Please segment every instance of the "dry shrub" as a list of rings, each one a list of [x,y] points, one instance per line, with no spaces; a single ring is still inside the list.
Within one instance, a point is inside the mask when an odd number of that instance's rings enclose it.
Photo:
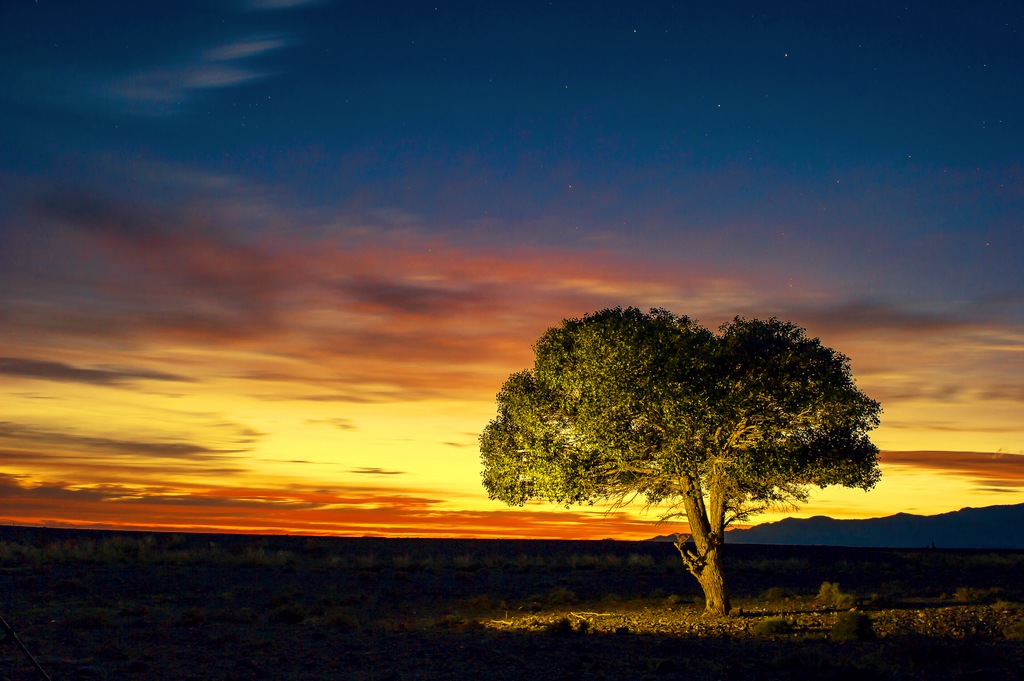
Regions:
[[[791,632],[793,628],[793,622],[786,617],[776,616],[762,619],[754,623],[750,629],[753,634],[764,636],[771,636],[782,635]]]
[[[573,634],[587,634],[592,632],[592,625],[587,620],[579,619],[572,619],[568,617],[562,617],[547,625],[545,629],[549,634],[557,636],[567,636]]]
[[[575,603],[577,599],[576,593],[564,587],[556,587],[549,592],[546,599],[549,604],[558,605],[567,605]]]
[[[1024,641],[1024,620],[1018,620],[1003,629],[1003,635],[1007,640],[1020,641]]]
[[[774,586],[764,591],[761,596],[762,600],[769,602],[787,601],[798,597],[795,593],[788,589],[782,587]]]
[[[972,587],[958,587],[955,591],[952,598],[956,601],[962,603],[985,603],[990,602],[998,596],[1002,590],[998,588],[994,588],[984,589]]]
[[[856,606],[856,600],[854,596],[850,594],[842,592],[838,583],[834,583],[826,581],[821,584],[819,591],[815,599],[819,605],[827,608],[840,609],[847,609]]]
[[[840,612],[830,632],[830,638],[834,641],[862,641],[871,640],[875,638],[871,617],[865,613],[857,611]]]

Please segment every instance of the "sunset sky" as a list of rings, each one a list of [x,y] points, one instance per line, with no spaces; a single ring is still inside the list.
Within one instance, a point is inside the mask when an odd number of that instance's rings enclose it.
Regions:
[[[494,397],[507,375],[532,365],[532,341],[558,321],[610,306],[664,307],[714,328],[735,316],[789,318],[849,357],[860,388],[882,403],[882,481],[873,492],[824,489],[795,514],[856,518],[1024,502],[1024,7],[1020,2],[455,2],[260,0],[133,1],[4,0],[0,10],[0,524],[402,536],[644,538],[681,529],[638,511],[532,505],[514,510],[485,498],[476,437],[495,412]]]

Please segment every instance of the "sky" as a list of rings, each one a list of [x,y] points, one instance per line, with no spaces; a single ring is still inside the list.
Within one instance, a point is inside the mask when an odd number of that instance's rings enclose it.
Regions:
[[[0,15],[0,523],[133,529],[441,537],[645,538],[686,528],[656,524],[658,509],[502,505],[485,497],[477,442],[505,377],[532,365],[532,344],[550,325],[610,306],[663,307],[715,329],[735,316],[788,319],[850,358],[857,385],[885,409],[872,439],[881,449],[882,480],[873,491],[823,489],[791,515],[859,518],[1024,502],[1024,2],[878,2],[388,2],[285,0],[5,0]]]

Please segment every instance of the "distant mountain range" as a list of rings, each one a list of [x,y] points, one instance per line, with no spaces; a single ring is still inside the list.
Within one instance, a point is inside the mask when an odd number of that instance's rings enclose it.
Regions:
[[[933,516],[925,516],[902,513],[887,517],[857,520],[838,520],[822,516],[805,519],[789,518],[744,529],[729,531],[726,543],[747,544],[809,545],[856,547],[922,548],[933,546],[939,548],[1024,549],[1024,504],[965,509]]]

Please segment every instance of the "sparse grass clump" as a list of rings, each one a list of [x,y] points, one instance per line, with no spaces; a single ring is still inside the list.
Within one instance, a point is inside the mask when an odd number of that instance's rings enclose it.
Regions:
[[[465,598],[457,602],[457,606],[460,610],[473,611],[488,611],[500,607],[505,607],[504,605],[497,603],[487,594],[484,594]]]
[[[1001,593],[1001,589],[997,588],[984,589],[972,587],[959,587],[953,592],[952,600],[962,603],[987,603],[992,601]]]
[[[1003,635],[1007,640],[1018,641],[1024,641],[1024,620],[1017,620],[1017,621],[1009,625],[1003,629]]]
[[[355,566],[362,570],[371,571],[381,570],[382,566],[375,556],[371,553],[366,554],[362,554],[355,557]]]
[[[277,623],[292,625],[302,623],[307,617],[307,612],[301,606],[294,604],[286,604],[274,608],[269,614],[270,621]]]
[[[246,547],[236,559],[238,565],[248,567],[282,567],[296,563],[296,557],[292,552],[286,551],[269,551],[263,547]]]
[[[566,636],[574,634],[587,634],[592,632],[592,625],[586,620],[567,617],[562,617],[547,625],[545,629],[549,634],[557,636]]]
[[[865,613],[857,611],[839,612],[829,634],[832,641],[862,641],[871,640],[875,638],[871,617]]]
[[[198,607],[191,607],[180,614],[179,621],[180,624],[187,627],[197,627],[206,624],[209,618],[209,612],[206,608]]]
[[[547,594],[547,602],[554,605],[567,605],[575,603],[578,600],[576,594],[572,591],[564,587],[556,587]]]
[[[670,594],[665,596],[662,602],[664,605],[669,607],[686,603],[692,603],[692,599],[687,599],[677,594]]]
[[[481,569],[484,566],[470,554],[466,553],[453,557],[452,562],[452,566],[458,570],[473,571]]]
[[[890,581],[881,584],[879,590],[871,594],[869,599],[872,606],[876,608],[887,608],[898,607],[906,596],[902,582]]]
[[[656,563],[655,559],[650,555],[633,553],[628,556],[626,562],[630,569],[639,570],[647,570],[655,568]]]
[[[759,620],[750,627],[750,631],[755,634],[761,636],[775,636],[790,633],[793,629],[793,623],[790,619],[780,616],[776,616]]]
[[[761,600],[772,603],[791,600],[797,598],[797,595],[791,590],[781,587],[775,586],[764,591],[761,595]]]
[[[808,571],[810,567],[810,562],[804,558],[791,557],[783,559],[769,558],[748,560],[738,562],[737,569],[743,570],[747,570],[759,573],[766,573],[778,575],[797,575],[802,574]]]
[[[826,581],[821,584],[820,588],[815,600],[819,606],[834,609],[848,609],[856,606],[856,598],[851,594],[842,592],[838,583],[834,583]]]
[[[65,624],[72,629],[98,629],[111,627],[114,623],[114,618],[111,612],[102,608],[88,608],[72,612],[66,619]]]
[[[338,608],[329,608],[324,613],[321,622],[324,626],[336,629],[340,631],[350,631],[357,630],[360,626],[358,619],[344,609]]]

